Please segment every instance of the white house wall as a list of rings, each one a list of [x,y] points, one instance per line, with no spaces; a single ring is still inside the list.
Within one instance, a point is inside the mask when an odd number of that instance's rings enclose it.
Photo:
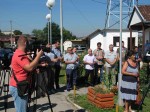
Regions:
[[[136,24],[136,23],[140,23],[141,21],[141,20],[138,14],[137,15],[137,11],[134,11],[134,13],[131,21],[130,26]]]
[[[110,50],[109,49],[109,45],[112,44],[113,44],[113,37],[117,37],[116,36],[120,37],[120,32],[107,32],[105,37],[101,34],[99,34],[96,36],[92,38],[91,37],[90,44],[90,48],[93,50],[97,48],[97,42],[101,42],[102,44],[102,49],[104,49],[104,51]],[[130,37],[130,32],[123,32],[122,35],[122,41],[124,41],[124,44],[126,48],[128,45],[128,37]],[[139,45],[138,44],[138,33],[137,32],[133,32],[132,35],[132,37],[135,37],[135,46]],[[114,47],[115,52],[116,51],[118,47]]]
[[[104,43],[104,39],[102,34],[99,34],[94,37],[90,39],[90,48],[93,50],[97,48],[97,43],[100,42],[102,43],[102,47],[101,45],[102,49],[104,48],[103,45],[104,47],[103,41]]]

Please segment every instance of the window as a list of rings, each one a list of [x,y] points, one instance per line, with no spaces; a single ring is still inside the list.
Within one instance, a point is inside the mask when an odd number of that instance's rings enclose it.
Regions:
[[[119,38],[121,37],[116,36],[114,37],[113,38],[113,43],[114,47],[119,47]]]

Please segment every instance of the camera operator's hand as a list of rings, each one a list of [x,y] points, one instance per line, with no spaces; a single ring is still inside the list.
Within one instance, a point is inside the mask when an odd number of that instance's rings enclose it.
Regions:
[[[38,51],[38,48],[36,54],[37,54],[35,58],[32,62],[28,64],[23,67],[25,70],[30,72],[31,71],[37,66],[40,58],[43,54],[43,51],[42,50]]]
[[[44,52],[43,52],[42,48],[39,52],[39,48],[38,50],[37,48],[36,55],[41,56],[42,56]]]

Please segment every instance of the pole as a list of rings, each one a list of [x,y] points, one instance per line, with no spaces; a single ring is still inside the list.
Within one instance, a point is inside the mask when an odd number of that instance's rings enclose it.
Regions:
[[[121,106],[122,106],[121,93],[120,89],[121,85],[122,75],[121,71],[122,69],[122,0],[120,0],[120,51],[119,49],[120,53],[120,59],[119,68],[118,81],[119,82],[118,85],[119,83],[118,88],[118,105]]]
[[[48,20],[48,45],[50,42],[50,20]]]
[[[112,4],[111,0],[109,0],[109,11],[108,22],[108,26],[107,26],[109,29],[110,25],[110,16],[111,4]]]
[[[10,20],[11,32],[11,48],[12,46],[12,20]]]
[[[61,42],[61,53],[63,53],[63,17],[62,4],[62,0],[60,0],[60,30]]]
[[[50,23],[50,43],[52,46],[52,8],[50,8],[50,16],[51,14]]]

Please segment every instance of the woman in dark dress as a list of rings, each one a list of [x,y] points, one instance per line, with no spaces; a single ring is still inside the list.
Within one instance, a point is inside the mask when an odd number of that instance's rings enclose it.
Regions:
[[[121,91],[121,98],[124,100],[125,104],[125,111],[123,112],[134,112],[132,111],[131,110],[131,103],[135,101],[137,96],[137,85],[139,81],[139,76],[138,65],[135,59],[135,52],[131,50],[132,51],[128,51],[127,56],[128,57],[127,62],[126,60],[123,66],[122,71],[123,77],[122,75]]]

